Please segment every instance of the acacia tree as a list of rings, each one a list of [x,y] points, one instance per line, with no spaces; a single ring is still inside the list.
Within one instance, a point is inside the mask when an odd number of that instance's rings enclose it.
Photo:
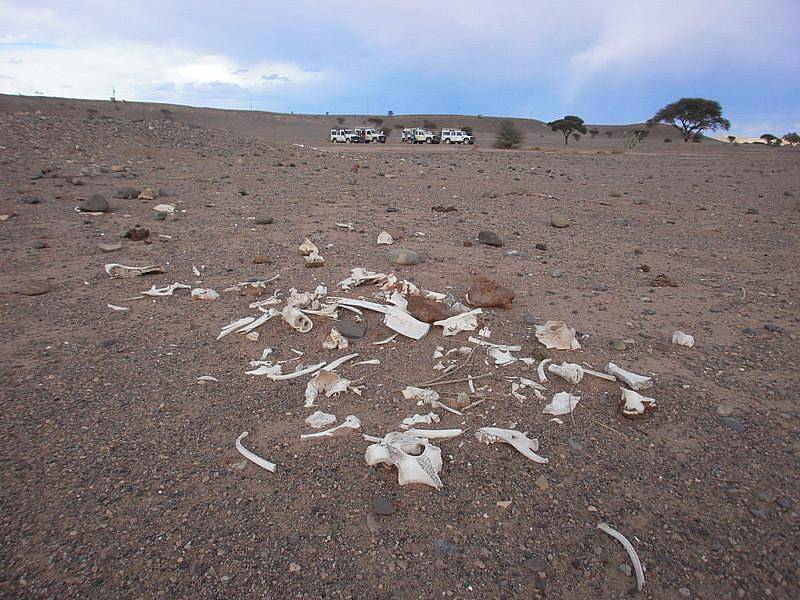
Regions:
[[[734,143],[736,139],[736,136],[731,135],[727,136],[728,143]]]
[[[568,115],[560,119],[547,123],[547,126],[551,128],[553,132],[560,131],[564,136],[565,140],[565,144],[568,144],[569,137],[574,133],[587,134],[587,129],[584,125],[584,121],[580,117]]]
[[[699,139],[703,131],[720,129],[729,130],[730,122],[722,116],[722,107],[717,101],[700,98],[681,98],[679,101],[669,104],[658,111],[652,118],[647,121],[647,125],[651,126],[662,122],[670,124],[680,130],[685,142],[693,138]]]
[[[772,146],[776,146],[781,144],[782,140],[776,136],[770,133],[765,133],[760,136],[760,139],[765,140],[766,144]]]
[[[796,144],[800,144],[800,135],[796,132],[791,132],[783,135],[783,140],[788,143],[793,145]]]
[[[497,133],[495,144],[495,148],[500,148],[509,149],[518,147],[522,142],[524,137],[521,131],[516,127],[512,121],[506,120],[501,123]]]

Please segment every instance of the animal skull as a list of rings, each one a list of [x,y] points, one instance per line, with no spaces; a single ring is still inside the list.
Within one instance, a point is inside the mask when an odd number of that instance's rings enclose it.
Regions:
[[[297,308],[293,306],[285,306],[281,314],[283,319],[287,323],[293,328],[302,333],[308,333],[313,327],[313,322]]]

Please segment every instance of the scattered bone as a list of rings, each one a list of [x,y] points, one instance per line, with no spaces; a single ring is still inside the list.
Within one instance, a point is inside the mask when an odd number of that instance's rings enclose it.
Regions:
[[[479,429],[475,432],[475,436],[478,441],[488,445],[499,441],[511,445],[524,456],[530,460],[542,464],[546,464],[550,461],[546,458],[539,456],[536,452],[539,448],[538,439],[529,439],[526,434],[516,430],[505,429],[492,427],[484,427]]]
[[[293,328],[301,333],[308,333],[313,327],[313,322],[297,308],[293,306],[286,306],[281,313],[283,320]]]
[[[234,321],[228,325],[223,327],[220,333],[216,339],[219,340],[224,337],[237,330],[255,321],[255,317],[244,317],[235,321]]]
[[[164,267],[157,265],[152,265],[141,267],[130,266],[114,263],[109,263],[104,266],[105,271],[111,278],[125,278],[150,274],[158,274],[165,273]]]
[[[487,338],[487,339],[491,337],[491,331],[488,326],[485,326],[478,331],[478,336]]]
[[[656,403],[655,399],[641,395],[635,391],[624,388],[620,388],[622,393],[620,404],[624,416],[631,417],[645,416],[656,407]]]
[[[431,424],[440,422],[440,418],[435,412],[430,412],[424,415],[418,414],[403,419],[401,427],[404,429],[411,427],[418,424]]]
[[[305,238],[302,244],[298,247],[299,253],[303,256],[307,256],[313,253],[319,253],[319,248],[312,242],[307,238]]]
[[[256,342],[259,340],[260,336],[259,332],[255,331],[251,331],[245,335],[246,338],[251,341]]]
[[[333,372],[324,370],[320,370],[308,382],[305,392],[305,407],[312,407],[320,394],[324,394],[328,397],[347,391],[350,384],[350,380],[344,378]]]
[[[157,288],[154,284],[149,290],[141,292],[144,295],[157,297],[166,296],[172,296],[175,290],[180,289],[191,289],[191,286],[183,284],[175,281],[173,284],[159,288]]]
[[[315,373],[317,371],[323,368],[327,363],[323,362],[286,374],[279,374],[265,373],[272,381],[280,381],[292,379],[306,375]]]
[[[545,372],[545,368],[547,364],[552,362],[552,360],[548,358],[541,361],[537,368],[537,372],[540,383],[547,383],[548,381]]]
[[[323,437],[333,437],[336,432],[343,429],[351,429],[356,430],[361,428],[361,423],[357,416],[352,415],[348,415],[344,421],[340,424],[327,430],[309,434],[302,434],[299,439],[307,439]]]
[[[239,329],[239,333],[244,334],[248,334],[260,326],[264,323],[273,318],[279,314],[277,310],[273,309],[269,309],[256,319],[250,323]]]
[[[543,414],[550,414],[554,416],[568,414],[574,410],[580,400],[579,396],[571,394],[567,392],[559,392],[554,395],[552,400],[543,410]]]
[[[511,393],[513,397],[520,401],[526,401],[527,397],[517,391],[522,387],[517,383],[512,381],[511,388]]]
[[[197,381],[210,382],[216,382],[220,381],[216,378],[212,376],[206,375],[202,375],[204,376],[199,376],[197,377]]]
[[[246,374],[255,375],[280,375],[282,372],[282,368],[281,364],[263,363],[260,361],[254,361],[262,364],[256,365],[252,363],[250,364],[257,367],[254,369],[249,371],[245,371]]]
[[[390,343],[396,339],[399,334],[395,333],[383,340],[371,343],[373,344],[371,345],[384,345]]]
[[[130,307],[125,307],[117,305],[111,304],[107,304],[107,307],[113,310],[114,311],[120,311],[118,312],[126,311],[130,310]]]
[[[380,365],[381,363],[382,362],[378,359],[368,359],[370,360],[361,361],[356,363],[355,362],[353,366],[366,365]]]
[[[431,440],[434,439],[449,439],[460,436],[464,430],[457,428],[452,429],[411,429],[405,432],[411,435]]]
[[[650,388],[653,384],[651,377],[643,376],[624,370],[612,362],[609,362],[605,369],[607,373],[614,376],[634,390],[641,390]]]
[[[691,348],[695,345],[695,340],[692,335],[686,334],[680,331],[674,331],[672,338],[672,344],[679,345]]]
[[[439,401],[440,396],[436,391],[429,389],[425,389],[412,386],[407,386],[402,392],[405,399],[417,401],[418,405],[423,405],[428,404],[434,409],[439,408],[458,415],[462,415],[462,413],[457,410],[453,409]]]
[[[625,536],[605,523],[600,523],[597,527],[620,542],[627,552],[633,565],[636,576],[638,590],[641,591],[645,584],[644,570],[641,562],[633,546]]]
[[[511,364],[516,362],[516,358],[512,356],[509,352],[506,352],[497,347],[489,347],[488,352],[489,356],[495,361],[495,365],[500,366]]]
[[[337,420],[336,416],[322,411],[317,410],[305,419],[305,423],[313,428],[317,429],[334,424]]]
[[[390,245],[394,243],[393,237],[386,231],[382,231],[377,238],[377,245]]]
[[[354,228],[353,224],[348,222],[337,222],[334,224],[338,227],[352,231]]]
[[[219,298],[219,294],[215,290],[208,288],[194,288],[191,292],[191,298],[194,300],[216,300]]]
[[[355,358],[360,354],[357,353],[353,353],[351,354],[345,355],[331,362],[323,368],[327,371],[333,371],[340,366],[346,362]]]
[[[259,309],[266,306],[270,306],[279,304],[283,301],[278,297],[278,292],[272,295],[272,296],[264,300],[253,302],[249,304],[249,308],[254,309],[258,308]]]
[[[192,270],[193,274],[197,277],[199,277],[201,276],[201,272],[200,271],[196,266],[192,265]]]
[[[573,363],[562,363],[561,365],[551,364],[548,367],[548,371],[560,377],[570,383],[575,385],[581,382],[584,376],[585,371],[580,365]]]
[[[549,321],[542,325],[536,325],[536,338],[549,349],[553,348],[561,350],[577,350],[582,347],[575,337],[576,332],[574,328],[569,328],[564,321]]]
[[[406,337],[417,340],[423,338],[428,332],[431,325],[418,320],[406,312],[394,306],[390,306],[386,308],[384,320],[384,324],[389,328],[397,332]]]
[[[583,367],[583,370],[586,375],[591,375],[591,376],[613,382],[617,380],[615,376],[604,373],[588,368]]]
[[[468,339],[469,342],[475,344],[489,348],[496,348],[502,351],[507,352],[517,352],[521,350],[521,346],[517,345],[494,344],[481,339],[470,336]]]
[[[443,351],[443,347],[438,345],[435,349],[433,356],[432,355],[433,360],[439,359],[444,357]]]
[[[443,336],[451,336],[456,334],[461,331],[474,331],[478,327],[477,316],[482,313],[482,309],[478,308],[471,311],[456,315],[443,320],[436,321],[432,324],[443,327]]]
[[[274,473],[276,469],[276,464],[260,457],[249,450],[242,445],[241,441],[248,436],[248,432],[244,431],[237,439],[235,445],[238,452],[247,459],[261,467]]]
[[[443,484],[439,476],[442,467],[441,450],[437,447],[432,445],[427,438],[419,437],[406,432],[390,432],[376,443],[369,446],[365,453],[365,461],[370,467],[379,464],[395,465],[398,470],[398,481],[399,485],[418,483],[428,485],[437,489],[441,489]]]
[[[497,307],[510,309],[515,294],[509,289],[499,285],[491,279],[485,277],[479,276],[473,282],[466,295],[467,302],[470,306],[477,307]]]
[[[330,350],[339,349],[347,349],[349,344],[347,339],[334,327],[331,330],[327,338],[322,343],[323,348]]]
[[[345,306],[356,307],[382,313],[386,313],[389,308],[394,308],[385,305],[363,300],[338,297],[330,297],[340,305]]]
[[[159,204],[155,206],[152,209],[158,212],[173,214],[175,211],[175,206],[171,204]]]
[[[366,282],[376,282],[386,278],[385,274],[368,271],[362,268],[353,268],[350,276],[339,283],[340,288],[344,291],[349,291],[354,287],[358,286]]]

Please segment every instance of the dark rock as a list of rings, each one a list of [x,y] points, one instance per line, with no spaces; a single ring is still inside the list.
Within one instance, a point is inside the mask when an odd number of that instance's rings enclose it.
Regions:
[[[395,513],[396,509],[391,498],[383,495],[376,495],[373,499],[373,512],[378,515],[387,516]]]
[[[29,179],[32,180],[36,180],[40,179],[44,177],[44,172],[40,170],[37,170],[32,173]]]
[[[118,340],[119,339],[113,338],[107,338],[99,341],[98,345],[102,348],[108,348],[117,344]]]
[[[780,508],[786,510],[790,509],[794,505],[794,501],[790,498],[785,496],[779,496],[776,500],[776,502]]]
[[[630,226],[631,222],[632,221],[628,218],[617,218],[613,219],[613,224],[620,226]]]
[[[776,333],[781,333],[783,332],[782,328],[781,328],[773,323],[769,322],[764,325],[765,330],[769,332]]]
[[[603,283],[598,283],[593,286],[593,290],[599,292],[604,292],[608,291],[609,288],[607,284]]]
[[[136,188],[130,187],[125,187],[119,189],[115,192],[113,197],[117,199],[135,199],[139,196],[139,192]]]
[[[359,339],[363,338],[366,332],[366,323],[357,323],[353,321],[345,319],[343,319],[336,321],[336,328],[343,337],[350,339]]]
[[[650,280],[649,285],[652,287],[678,287],[677,282],[665,274],[660,274]]]
[[[737,433],[742,433],[745,428],[743,424],[737,419],[733,417],[723,417],[719,420],[725,425]]]
[[[110,207],[106,199],[100,194],[92,194],[88,199],[84,201],[80,207],[80,210],[86,212],[98,212],[105,213],[109,211]]]
[[[542,251],[546,251],[547,249],[547,245],[544,243],[536,243],[535,246],[536,249]]]
[[[243,187],[240,187],[238,191],[239,194],[243,196],[247,196],[248,194],[247,190]]]
[[[387,207],[386,210],[387,213],[392,213],[399,212],[399,209],[398,209],[394,207]]]
[[[49,246],[45,241],[41,240],[36,240],[34,243],[33,247],[36,249],[44,249],[49,247]]]
[[[20,202],[31,205],[37,204],[41,202],[41,200],[38,196],[32,195],[27,195],[20,198]]]
[[[565,216],[558,214],[553,214],[550,219],[550,223],[552,227],[559,228],[566,228],[570,226],[570,222]]]
[[[610,342],[610,346],[613,350],[618,351],[625,351],[627,347],[627,346],[624,341],[620,340],[613,340]]]
[[[20,290],[20,294],[27,296],[36,296],[45,294],[51,291],[49,286],[45,284],[41,283],[33,283],[27,285]]]
[[[453,206],[433,206],[432,209],[433,211],[441,213],[451,212],[455,212],[457,209]]]
[[[166,220],[167,214],[168,213],[162,212],[157,212],[154,217],[154,219],[158,221],[162,221]]]
[[[747,335],[753,336],[756,335],[756,331],[751,327],[746,327],[742,329],[742,332]]]
[[[479,232],[478,237],[479,242],[489,246],[497,247],[501,247],[505,244],[500,237],[495,233],[491,231],[487,230],[483,230]]]
[[[253,258],[253,263],[256,264],[266,264],[268,261],[267,257],[263,255],[257,255],[257,256]]]
[[[446,319],[454,314],[447,305],[423,297],[419,295],[410,295],[407,299],[407,311],[418,320],[429,323]]]
[[[105,243],[101,243],[97,246],[102,252],[106,253],[116,251],[121,249],[122,245],[117,243],[111,244]]]
[[[255,218],[255,223],[259,225],[265,225],[272,224],[274,221],[273,217],[269,216],[260,216]]]
[[[451,542],[441,538],[434,540],[434,550],[436,554],[444,556],[453,556],[457,555],[459,551],[457,546]]]
[[[129,239],[133,241],[142,241],[148,239],[150,235],[150,231],[148,229],[137,226],[134,226],[126,231],[123,237]]]
[[[466,247],[471,247],[474,245],[472,241],[470,240],[466,240],[463,242],[463,246]]]
[[[751,215],[757,215],[759,214],[759,210],[756,208],[751,207],[746,209],[746,214]]]
[[[386,255],[389,261],[395,264],[405,266],[417,265],[421,262],[421,258],[419,254],[411,250],[401,248],[389,250]]]
[[[527,324],[530,325],[535,325],[540,323],[540,321],[537,317],[530,313],[525,313],[522,317],[522,321]]]

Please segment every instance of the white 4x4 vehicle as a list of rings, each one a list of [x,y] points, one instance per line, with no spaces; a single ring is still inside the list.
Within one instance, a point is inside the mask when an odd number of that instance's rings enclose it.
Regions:
[[[357,143],[361,141],[361,137],[355,133],[350,129],[331,129],[330,136],[330,141],[333,143]]]
[[[356,128],[355,133],[359,135],[362,141],[368,143],[386,143],[386,137],[383,131],[371,128]]]
[[[401,140],[405,143],[411,143],[418,144],[416,143],[438,144],[440,140],[439,136],[432,132],[419,127],[417,128],[409,128],[403,129]]]
[[[461,144],[474,144],[475,140],[474,136],[471,135],[460,129],[442,129],[441,139],[443,143],[450,144],[456,143]]]

